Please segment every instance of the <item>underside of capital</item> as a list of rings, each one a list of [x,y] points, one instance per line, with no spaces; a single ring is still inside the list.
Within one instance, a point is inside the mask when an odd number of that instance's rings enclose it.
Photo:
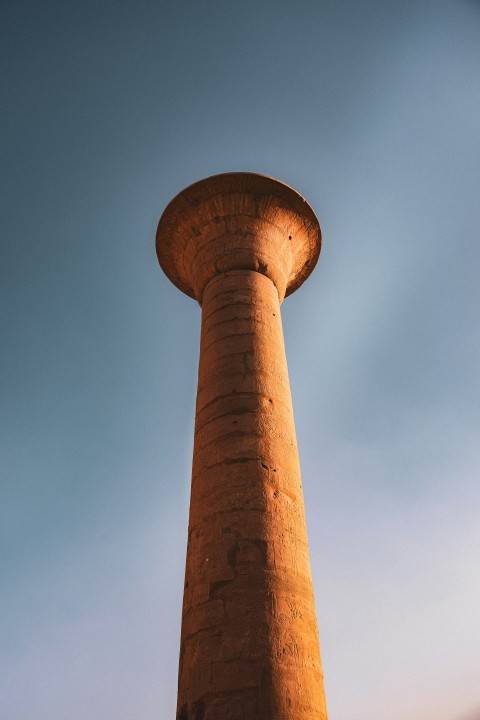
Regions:
[[[317,262],[321,247],[321,231],[315,213],[301,195],[284,183],[269,177],[252,173],[227,173],[206,178],[186,188],[171,201],[160,218],[156,238],[156,249],[160,265],[168,277],[178,288],[201,304],[205,287],[217,275],[234,270],[252,270],[269,277],[277,288],[280,301],[299,287],[309,275]]]

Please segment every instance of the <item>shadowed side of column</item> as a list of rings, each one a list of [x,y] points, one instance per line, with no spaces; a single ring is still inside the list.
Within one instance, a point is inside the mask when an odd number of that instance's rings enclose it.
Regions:
[[[251,270],[232,270],[218,275],[205,286],[202,304],[202,326],[189,529],[182,624],[177,720],[326,720],[326,710],[310,569],[300,472],[277,289],[269,277]]]

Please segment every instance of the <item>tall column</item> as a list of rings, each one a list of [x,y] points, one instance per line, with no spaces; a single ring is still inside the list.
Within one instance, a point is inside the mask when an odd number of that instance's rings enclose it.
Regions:
[[[321,241],[319,224],[310,206],[291,188],[273,179],[249,173],[234,173],[212,177],[188,187],[169,204],[158,225],[157,252],[162,268],[175,285],[202,304],[202,323],[188,539],[180,655],[177,720],[327,720],[308,548],[300,471],[279,304],[307,278],[318,258]]]

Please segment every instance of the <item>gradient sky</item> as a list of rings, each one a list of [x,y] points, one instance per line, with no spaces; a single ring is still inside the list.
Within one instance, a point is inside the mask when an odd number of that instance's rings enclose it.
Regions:
[[[282,309],[301,458],[327,697],[331,720],[480,720],[480,326],[480,3],[469,0],[290,0],[154,2],[150,0],[0,0],[1,202],[2,441],[1,484],[0,718],[6,720],[165,720],[174,718],[200,321],[199,307],[170,284],[158,267],[154,251],[155,224],[168,201],[187,184],[220,171],[253,171],[275,176],[300,191],[318,213],[325,241],[317,270]]]

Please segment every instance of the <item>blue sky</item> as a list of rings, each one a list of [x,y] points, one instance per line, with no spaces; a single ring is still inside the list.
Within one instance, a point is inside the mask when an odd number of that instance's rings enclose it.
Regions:
[[[200,320],[200,309],[162,276],[153,251],[156,223],[167,202],[186,185],[210,174],[240,170],[270,174],[300,190],[317,212],[324,233],[323,255],[308,282],[283,305],[282,311],[302,468],[328,705],[332,720],[478,720],[480,716],[480,522],[479,372],[480,2],[411,0],[401,3],[305,0],[196,2],[5,0],[0,3],[1,115],[1,421],[2,426],[1,505],[0,717],[10,720],[163,720],[174,717]]]

